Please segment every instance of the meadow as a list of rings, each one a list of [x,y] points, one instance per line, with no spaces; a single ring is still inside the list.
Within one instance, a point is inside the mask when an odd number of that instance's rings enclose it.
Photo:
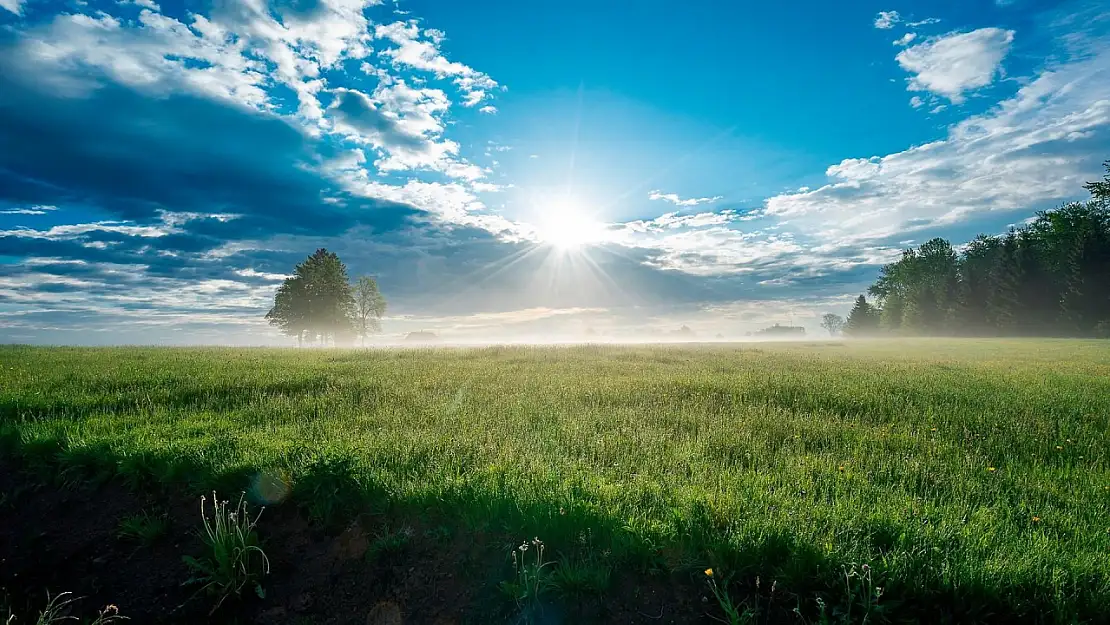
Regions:
[[[0,347],[0,449],[33,474],[119,482],[134,490],[252,492],[255,499],[296,510],[324,528],[370,512],[389,518],[422,518],[455,534],[543,540],[553,564],[543,572],[604,569],[597,593],[627,593],[642,580],[670,580],[711,602],[699,611],[727,620],[707,586],[710,581],[754,620],[873,622],[903,618],[958,621],[1105,622],[1110,614],[1110,342],[1071,340],[907,339],[903,340],[748,344],[331,350]],[[495,574],[474,576],[473,585],[497,585],[497,574],[513,581],[508,563]],[[505,564],[512,544],[490,557]],[[765,609],[778,596],[778,613]]]

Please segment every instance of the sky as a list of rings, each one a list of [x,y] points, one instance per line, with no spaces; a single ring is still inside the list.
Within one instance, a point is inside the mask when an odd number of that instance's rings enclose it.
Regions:
[[[383,326],[386,340],[420,329],[454,340],[556,340],[569,337],[664,337],[685,324],[699,337],[736,338],[774,323],[802,325],[816,335],[821,313],[844,313],[901,249],[940,235],[960,245],[980,233],[997,234],[1043,210],[1084,197],[1083,181],[1098,179],[1110,152],[1110,7],[1103,2],[1013,0],[750,3],[671,1],[215,0],[205,2],[0,0],[0,342],[71,344],[288,344],[263,318],[281,281],[317,247],[336,251],[353,275],[374,275],[390,304]]]

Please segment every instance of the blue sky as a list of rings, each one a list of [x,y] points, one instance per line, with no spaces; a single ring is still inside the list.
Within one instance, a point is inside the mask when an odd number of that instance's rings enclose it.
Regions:
[[[295,263],[322,245],[338,252],[354,274],[374,274],[390,301],[387,336],[424,328],[459,340],[559,338],[592,329],[605,336],[657,335],[686,324],[702,335],[735,337],[778,321],[816,328],[820,313],[843,312],[899,249],[941,235],[961,244],[980,232],[998,233],[1042,210],[1083,196],[1082,181],[1096,179],[1110,152],[1110,10],[1101,2],[781,3],[663,2],[441,2],[437,0],[264,0],[193,2],[0,0],[0,341],[56,343],[281,343],[261,319],[279,282]]]

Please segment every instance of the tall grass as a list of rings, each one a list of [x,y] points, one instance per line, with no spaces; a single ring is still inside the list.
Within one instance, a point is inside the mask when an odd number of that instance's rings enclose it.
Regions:
[[[1110,343],[1058,340],[906,340],[902,341],[769,345],[442,349],[351,351],[252,349],[72,349],[0,348],[0,436],[7,448],[34,463],[132,479],[138,485],[188,482],[199,491],[238,488],[260,472],[290,480],[293,499],[325,519],[369,508],[436,509],[468,524],[541,537],[554,549],[589,539],[628,566],[699,571],[709,564],[740,579],[760,575],[800,594],[833,589],[849,567],[867,564],[887,596],[923,609],[940,601],[964,613],[1042,614],[1059,621],[1110,613]]]

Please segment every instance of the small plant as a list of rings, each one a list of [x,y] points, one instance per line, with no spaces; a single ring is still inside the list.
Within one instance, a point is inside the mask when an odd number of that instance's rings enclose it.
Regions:
[[[502,583],[502,588],[507,594],[511,595],[518,604],[522,606],[537,604],[540,598],[551,586],[551,574],[547,567],[554,563],[544,561],[544,543],[535,537],[532,541],[526,541],[511,552],[515,577],[514,581]]]
[[[577,559],[561,558],[551,575],[551,584],[559,594],[565,597],[579,598],[590,595],[600,595],[609,587],[611,569],[608,564],[597,562],[592,559]]]
[[[879,604],[883,591],[882,587],[875,585],[872,578],[872,568],[866,564],[858,565],[852,564],[844,568],[845,597],[844,601],[830,610],[824,600],[819,597],[817,599],[821,623],[867,624],[885,620],[885,606]]]
[[[217,601],[210,614],[215,612],[230,595],[239,596],[243,588],[252,584],[257,595],[262,598],[265,594],[259,580],[269,572],[269,561],[261,547],[255,529],[263,507],[253,520],[249,517],[246,503],[242,495],[236,507],[231,508],[228,501],[219,501],[213,491],[213,511],[210,519],[206,509],[206,498],[201,496],[201,513],[203,524],[202,540],[207,550],[203,558],[183,557],[184,562],[194,571],[194,576],[185,583],[203,583],[201,590],[206,590],[217,597]]]
[[[124,539],[136,540],[145,545],[152,544],[165,535],[169,525],[167,519],[161,516],[156,516],[143,512],[142,514],[126,517],[119,523],[118,536]]]
[[[71,592],[62,592],[52,597],[47,593],[47,604],[41,612],[35,622],[36,625],[53,625],[67,621],[79,621],[78,617],[70,615],[73,605],[84,598],[81,597],[73,597]],[[88,625],[107,625],[129,619],[120,615],[118,608],[114,605],[109,605],[99,611],[97,617]],[[10,612],[5,623],[9,625],[14,625],[17,621],[15,615]]]
[[[744,625],[755,622],[759,613],[758,593],[756,597],[756,606],[752,607],[747,607],[744,602],[736,603],[732,598],[728,590],[729,581],[731,576],[724,576],[718,585],[716,572],[711,567],[704,571],[711,590],[726,618],[726,619],[710,616],[716,620],[726,622],[730,625]],[[760,582],[757,576],[756,581],[756,587],[759,588]]]
[[[399,553],[407,547],[414,533],[412,528],[406,527],[394,532],[388,532],[378,537],[372,542],[367,551],[367,559],[372,562],[384,556]]]

